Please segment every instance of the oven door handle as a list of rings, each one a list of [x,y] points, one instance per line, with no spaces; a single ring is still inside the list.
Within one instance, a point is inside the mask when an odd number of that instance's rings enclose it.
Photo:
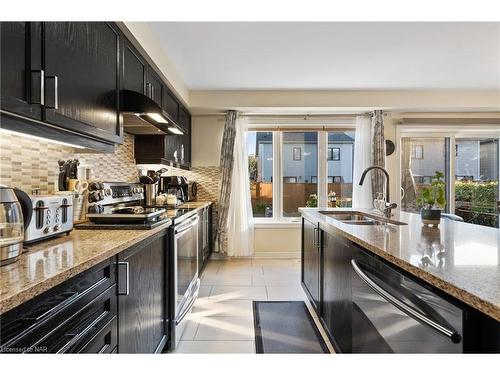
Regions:
[[[184,318],[190,310],[191,308],[194,304],[197,298],[199,290],[200,282],[199,278],[198,280],[197,278],[196,285],[196,286],[191,294],[189,303],[186,306],[179,314],[179,317],[176,318],[175,324],[179,326],[180,323]]]
[[[440,334],[450,339],[452,343],[459,343],[461,340],[461,335],[457,332],[442,325],[430,319],[416,310],[412,308],[384,289],[370,278],[369,276],[364,273],[354,259],[351,262],[351,266],[358,276],[373,290],[391,304],[412,318],[436,331]]]
[[[190,219],[189,223],[184,224],[182,225],[177,229],[175,229],[175,233],[176,235],[185,232],[190,229],[195,225],[197,224],[199,220],[198,216],[194,217],[196,218]]]

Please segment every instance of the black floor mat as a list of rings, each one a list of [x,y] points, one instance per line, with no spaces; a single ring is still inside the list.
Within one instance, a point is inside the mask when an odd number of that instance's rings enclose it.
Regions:
[[[256,353],[329,353],[327,346],[321,336],[307,307],[303,301],[253,301]]]

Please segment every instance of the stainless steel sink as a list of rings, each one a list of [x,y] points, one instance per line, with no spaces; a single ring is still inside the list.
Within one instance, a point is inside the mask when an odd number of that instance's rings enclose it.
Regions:
[[[356,211],[319,211],[320,214],[326,215],[334,219],[346,224],[355,225],[383,225],[387,224],[396,225],[406,225],[406,223],[400,222],[398,221]]]

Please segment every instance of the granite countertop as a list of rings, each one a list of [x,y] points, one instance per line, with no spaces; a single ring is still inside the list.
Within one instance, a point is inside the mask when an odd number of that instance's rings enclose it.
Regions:
[[[17,262],[0,268],[0,314],[20,305],[25,302],[76,275],[109,258],[137,243],[169,227],[170,221],[158,227],[148,230],[74,230],[68,235],[45,241],[29,246],[29,251],[23,254]]]
[[[343,235],[345,237],[423,280],[500,322],[500,229],[447,220],[442,220],[438,228],[423,227],[420,215],[396,211],[391,219],[406,223],[408,225],[355,225],[343,223],[318,211],[346,211],[346,209],[332,209],[300,208],[301,215],[315,222],[319,222],[321,228],[330,233]],[[374,214],[371,210],[355,209],[359,212]]]

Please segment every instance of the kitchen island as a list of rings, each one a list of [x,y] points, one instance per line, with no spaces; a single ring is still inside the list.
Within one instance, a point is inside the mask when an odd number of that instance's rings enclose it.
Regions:
[[[365,276],[362,267],[357,267],[355,253],[359,252],[379,261],[389,270],[394,269],[402,275],[400,280],[411,280],[452,304],[446,311],[456,306],[462,311],[461,327],[463,331],[463,351],[488,351],[488,347],[495,351],[500,349],[500,269],[499,261],[500,230],[442,219],[438,229],[423,226],[419,215],[395,211],[388,223],[371,210],[361,210],[301,208],[303,220],[302,244],[303,262],[302,284],[312,304],[316,308],[334,343],[338,337],[352,336],[353,310],[357,305],[351,300],[358,281],[356,271]],[[351,338],[340,351],[352,351],[353,343]],[[338,213],[355,214],[357,222],[346,220],[346,216]],[[405,282],[398,281],[396,286],[386,286],[395,293],[399,293],[397,286]],[[380,274],[364,281],[382,280]],[[483,347],[478,347],[478,342],[482,342]],[[442,317],[444,313],[434,316]]]

